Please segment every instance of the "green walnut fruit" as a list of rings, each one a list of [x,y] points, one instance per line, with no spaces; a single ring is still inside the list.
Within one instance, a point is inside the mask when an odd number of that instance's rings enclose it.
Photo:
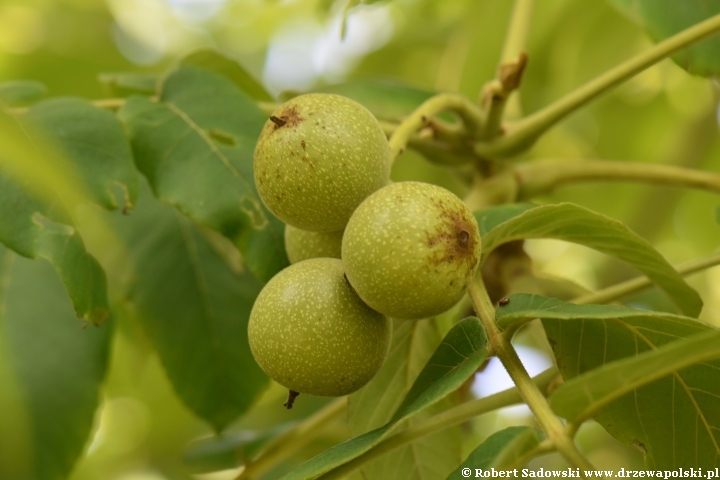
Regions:
[[[304,230],[328,232],[342,230],[357,206],[369,195],[389,182],[390,166],[390,152],[386,137],[377,120],[365,107],[350,99],[332,94],[307,94],[292,99],[275,111],[262,129],[254,154],[254,178],[261,198],[270,211],[286,223]]]
[[[290,225],[286,225],[284,237],[285,239],[285,249],[291,264],[297,263],[303,260],[314,258],[341,258],[341,246],[343,231],[327,232],[316,232],[308,231],[296,228]]]
[[[345,278],[343,265],[340,259],[318,258],[297,263],[283,270],[269,281],[258,296],[251,312],[248,329],[249,344],[254,358],[267,375],[293,392],[322,396],[341,396],[351,393],[366,384],[379,370],[387,355],[391,339],[391,322],[383,315],[373,310],[360,299]]]
[[[361,298],[374,309],[391,317],[403,319],[417,319],[430,317],[446,311],[459,301],[476,273],[481,255],[481,241],[477,223],[471,212],[459,198],[449,191],[437,186],[418,182],[401,182],[386,186],[369,197],[357,208],[346,227],[342,245],[342,258],[348,279]]]

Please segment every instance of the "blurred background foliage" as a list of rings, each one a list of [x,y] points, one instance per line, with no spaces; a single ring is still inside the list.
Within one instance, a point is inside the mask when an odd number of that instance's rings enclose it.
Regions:
[[[0,81],[34,79],[47,86],[47,95],[101,99],[114,93],[97,80],[101,74],[115,72],[161,73],[180,57],[198,48],[213,48],[238,61],[275,96],[285,91],[306,91],[354,79],[379,77],[425,90],[459,92],[476,100],[484,83],[494,76],[512,2],[505,0],[396,0],[356,6],[349,14],[345,40],[340,38],[343,2],[317,0],[0,0]],[[689,75],[667,59],[564,121],[521,156],[525,159],[605,159],[672,164],[720,172],[720,138],[718,134],[718,82]],[[109,372],[103,399],[86,452],[74,470],[71,480],[231,479],[238,470],[206,474],[191,473],[198,467],[187,445],[212,433],[210,427],[192,414],[177,398],[147,338],[133,319],[133,310],[116,306]],[[643,30],[604,1],[557,0],[537,2],[528,45],[529,63],[520,98],[509,112],[514,118],[537,109],[652,44]],[[716,220],[720,200],[712,193],[623,184],[595,183],[564,187],[539,200],[545,202],[573,201],[623,221],[657,247],[674,264],[717,251],[720,226]],[[634,271],[582,247],[551,241],[527,241],[525,248],[538,272],[569,278],[588,288],[598,288],[635,275]],[[228,430],[228,441],[302,419],[328,401],[306,397],[290,412],[280,408],[286,392],[275,384],[260,401]],[[5,367],[0,363],[0,464],[8,471],[23,461],[22,407]],[[578,439],[599,468],[640,468],[641,454],[616,443],[598,425],[585,425]],[[410,151],[397,162],[392,176],[397,180],[412,179],[433,182],[465,195],[467,188],[452,172],[432,164]],[[475,420],[465,443],[466,453],[496,429],[530,421],[527,409],[516,409]],[[720,267],[689,278],[706,302],[702,319],[720,326]],[[349,435],[345,424],[341,420],[266,478],[273,478]],[[520,337],[529,367],[548,365],[547,348],[529,330]],[[494,364],[476,378],[476,395],[504,389],[502,373]],[[113,277],[111,248],[99,237],[87,246]],[[636,306],[662,308],[651,291],[635,299]],[[536,461],[533,466],[558,467],[563,462],[552,456]]]

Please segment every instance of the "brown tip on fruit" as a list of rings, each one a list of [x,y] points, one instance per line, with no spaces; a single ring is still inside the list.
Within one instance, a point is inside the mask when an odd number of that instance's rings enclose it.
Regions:
[[[295,400],[300,393],[289,389],[287,401],[283,404],[288,410],[292,408],[295,401]]]
[[[295,127],[305,120],[300,114],[296,105],[292,105],[290,106],[286,106],[274,115],[270,116],[270,120],[275,124],[275,131],[282,127],[289,128]]]
[[[276,129],[284,126],[287,122],[287,120],[282,118],[272,115],[268,118],[276,125]]]

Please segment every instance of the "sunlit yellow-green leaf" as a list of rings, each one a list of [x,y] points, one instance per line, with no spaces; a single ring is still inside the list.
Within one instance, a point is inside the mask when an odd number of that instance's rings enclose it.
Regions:
[[[25,453],[22,448],[17,450],[17,463],[9,462],[0,465],[0,478],[24,478],[36,480],[54,480],[67,477],[83,451],[92,427],[96,409],[100,400],[100,389],[106,372],[112,328],[112,324],[84,327],[83,322],[77,319],[73,307],[57,274],[49,263],[42,259],[33,260],[21,257],[0,245],[0,340],[6,363],[24,402],[26,423],[23,431],[17,431],[18,447],[24,443]],[[1,450],[12,449],[15,444],[13,438],[2,438]],[[0,399],[10,392],[0,391]],[[13,476],[21,472],[23,476]]]
[[[499,325],[512,326],[524,320],[541,319],[558,366],[567,383],[566,395],[582,394],[571,401],[559,391],[552,403],[560,412],[574,418],[583,418],[589,414],[612,435],[625,444],[639,446],[646,451],[645,462],[650,469],[698,468],[714,468],[720,458],[720,360],[711,360],[718,352],[717,329],[695,319],[672,314],[605,305],[575,305],[555,299],[535,295],[517,294],[509,297],[509,303],[497,309],[496,315]],[[616,386],[623,395],[616,397],[612,392]]]
[[[483,258],[500,245],[517,240],[544,238],[561,240],[586,246],[615,257],[632,265],[646,275],[668,294],[671,299],[685,314],[695,317],[700,313],[703,303],[699,295],[652,245],[620,222],[575,204],[564,203],[553,205],[534,206],[523,204],[510,204],[489,208],[475,213],[483,240]]]

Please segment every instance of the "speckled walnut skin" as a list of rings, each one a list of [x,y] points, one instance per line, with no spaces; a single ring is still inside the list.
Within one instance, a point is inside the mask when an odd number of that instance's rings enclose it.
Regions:
[[[407,319],[428,318],[446,311],[459,301],[476,273],[481,255],[481,241],[476,220],[464,203],[452,193],[438,186],[417,182],[400,182],[385,187],[367,198],[357,209],[351,218],[344,233],[341,254],[348,279],[363,300],[374,309],[394,318]]]
[[[341,246],[343,231],[327,232],[312,232],[296,228],[290,225],[286,225],[284,235],[286,253],[291,264],[312,258],[341,258]]]
[[[251,351],[259,365],[272,379],[291,390],[302,393],[321,396],[342,396],[361,388],[377,373],[386,358],[391,340],[392,331],[389,319],[367,306],[357,295],[346,280],[342,263],[339,259],[320,258],[302,261],[280,272],[267,283],[256,300],[250,315],[248,334]]]
[[[390,152],[385,134],[374,116],[362,105],[345,97],[329,94],[307,94],[295,98],[282,105],[266,123],[259,138],[254,155],[254,177],[260,195],[264,203],[275,215],[286,223],[305,230],[326,232],[342,230],[356,207],[369,195],[388,183],[390,171]]]

